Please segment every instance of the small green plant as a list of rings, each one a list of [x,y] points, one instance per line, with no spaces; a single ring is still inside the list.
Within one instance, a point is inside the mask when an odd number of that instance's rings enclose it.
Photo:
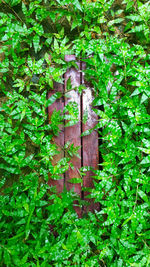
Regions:
[[[150,265],[149,238],[149,196],[150,188],[149,184],[150,162],[150,109],[149,28],[150,1],[86,0],[64,1],[38,0],[0,0],[0,7],[0,131],[0,241],[0,266],[42,266],[71,266],[96,267],[101,266],[122,267],[126,266],[143,267]],[[52,159],[60,152],[57,146],[53,141],[53,136],[59,136],[61,123],[66,119],[66,126],[73,125],[78,122],[78,110],[75,102],[70,102],[61,113],[55,110],[52,114],[50,124],[47,115],[47,108],[63,95],[59,92],[54,92],[48,100],[47,93],[54,89],[54,82],[63,83],[63,76],[69,66],[78,67],[74,61],[65,63],[64,56],[68,54],[75,54],[78,59],[86,62],[85,78],[92,84],[94,97],[93,108],[99,119],[95,127],[84,132],[82,136],[90,134],[94,130],[98,130],[101,141],[100,150],[103,160],[98,171],[93,169],[94,188],[91,188],[88,197],[94,198],[100,205],[100,210],[86,214],[79,219],[72,206],[78,201],[80,207],[84,204],[72,190],[67,192],[66,188],[59,196],[55,187],[48,186],[49,177],[57,180],[68,170],[70,158],[74,155],[78,156],[78,147],[68,143],[64,145],[65,156],[53,166]],[[74,177],[73,183],[82,183],[82,177],[90,170],[90,166],[83,166],[80,171],[81,178]],[[71,85],[68,79],[66,95],[71,93]],[[81,93],[86,88],[82,85],[75,89]],[[86,122],[88,113],[84,113],[84,122]]]

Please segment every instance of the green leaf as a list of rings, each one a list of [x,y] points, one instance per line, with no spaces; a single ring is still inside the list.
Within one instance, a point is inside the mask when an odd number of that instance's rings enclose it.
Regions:
[[[5,249],[4,252],[4,264],[5,262],[6,266],[10,266],[11,262],[10,253],[9,254],[8,250]]]
[[[2,178],[0,181],[0,188],[3,187],[6,181],[6,178]]]
[[[130,84],[130,85],[135,86],[142,87],[140,86],[144,86],[146,85],[142,82],[138,81],[134,81],[128,84]]]
[[[25,239],[27,240],[28,237],[30,233],[30,222],[35,209],[35,207],[31,208],[31,209],[27,222],[25,229],[26,236]]]
[[[144,31],[144,25],[142,24],[138,26],[136,26],[129,31],[128,33],[133,33],[136,32],[134,33]]]
[[[25,233],[25,231],[24,231],[8,239],[11,240],[18,239],[18,238],[23,236]]]
[[[94,112],[103,119],[110,121],[109,120],[109,118],[105,112],[101,110],[97,109],[93,109]]]
[[[78,0],[74,0],[74,3],[75,7],[81,11],[82,11],[82,8],[79,1]]]
[[[78,25],[79,27],[79,23],[78,20],[75,20],[72,22],[71,31],[77,27]]]
[[[19,166],[15,168],[11,167],[8,167],[4,164],[0,164],[0,168],[5,170],[9,172],[9,173],[16,174],[20,174],[21,172],[19,168]]]
[[[39,35],[36,34],[33,38],[33,43],[35,52],[36,54],[39,49],[40,38]]]
[[[22,10],[25,16],[26,16],[28,11],[27,10],[26,6],[25,5],[23,1],[22,4]]]
[[[85,125],[88,120],[88,109],[86,109],[83,114],[83,122]]]
[[[138,89],[134,90],[134,92],[130,95],[133,96],[141,94],[140,93],[139,89]]]
[[[56,38],[54,38],[54,50],[58,55],[60,51],[59,50],[59,46],[58,42]]]
[[[24,81],[20,79],[16,79],[15,83],[16,82],[15,86],[14,84],[13,87],[19,87],[19,93],[22,92],[25,86],[25,82]]]
[[[142,148],[144,147],[138,147],[140,150],[147,154],[150,154],[150,149]]]
[[[140,165],[141,164],[149,164],[150,162],[150,155],[146,157],[141,161]]]
[[[23,265],[26,263],[27,263],[28,258],[29,254],[29,252],[28,252],[22,257],[24,258],[22,258],[20,263]]]
[[[146,202],[149,203],[147,195],[141,190],[138,190],[138,193],[141,198]]]
[[[149,99],[149,97],[144,93],[143,92],[141,99],[141,104],[145,102],[145,101]]]
[[[126,16],[126,18],[131,19],[133,21],[139,22],[143,20],[142,19],[141,16],[136,14],[137,15],[132,15]]]
[[[100,106],[104,104],[105,103],[104,99],[98,97],[94,99],[92,104],[94,105],[92,106]]]
[[[48,64],[51,65],[51,58],[50,54],[46,53],[45,54],[45,59]]]
[[[21,167],[24,167],[29,165],[29,164],[32,160],[34,156],[34,154],[32,154],[30,155],[23,160],[21,164]]]
[[[127,224],[128,221],[129,223],[130,219],[131,221],[134,216],[134,214],[130,214],[132,215],[124,221],[122,225],[123,227],[126,223]]]
[[[67,81],[66,87],[67,91],[72,90],[71,77],[69,77],[69,79]]]
[[[109,27],[115,24],[118,24],[124,20],[123,18],[117,18],[117,19],[109,21],[107,25],[109,26],[107,27]]]
[[[62,93],[60,92],[58,92],[54,94],[46,101],[46,107],[47,107],[53,104],[56,100],[57,99],[61,97],[62,95]]]
[[[84,240],[83,236],[81,235],[80,231],[77,231],[76,235],[77,233],[77,239],[79,242],[83,242]]]
[[[90,129],[85,131],[80,135],[83,137],[91,134],[93,130],[94,129]]]
[[[73,179],[69,179],[68,182],[71,183],[75,184],[80,183],[82,183],[84,181],[80,178],[71,178]]]

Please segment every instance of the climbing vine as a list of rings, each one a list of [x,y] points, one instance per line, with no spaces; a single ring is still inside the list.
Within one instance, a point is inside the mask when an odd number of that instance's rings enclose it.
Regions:
[[[72,1],[64,0],[33,0],[0,0],[0,126],[0,207],[0,266],[74,266],[140,266],[150,266],[149,239],[149,198],[150,188],[149,184],[150,164],[150,101],[150,70],[149,66],[150,58],[149,50],[150,38],[150,1],[122,0],[76,0]],[[58,112],[54,111],[50,124],[47,115],[47,107],[54,103],[62,95],[57,91],[47,100],[47,93],[54,88],[54,82],[63,82],[63,75],[69,66],[77,66],[74,62],[65,62],[64,58],[65,54],[75,54],[77,58],[86,62],[85,77],[92,85],[94,97],[93,109],[99,117],[98,123],[93,130],[97,130],[101,141],[100,150],[103,160],[98,170],[93,170],[94,187],[89,194],[100,204],[100,211],[89,213],[79,219],[73,208],[73,201],[78,200],[81,206],[82,203],[74,192],[64,190],[61,195],[57,195],[55,188],[47,186],[49,175],[59,178],[60,174],[68,170],[71,156],[77,153],[76,147],[64,147],[70,153],[53,166],[52,159],[58,152],[58,147],[53,141],[54,135],[59,135],[64,116]],[[70,116],[70,125],[76,122],[76,118]],[[86,173],[86,168],[81,168],[81,176]],[[74,106],[67,109],[78,113]],[[91,133],[92,128],[82,134],[87,135]],[[79,87],[80,92],[86,89]],[[70,83],[67,90],[71,90]]]

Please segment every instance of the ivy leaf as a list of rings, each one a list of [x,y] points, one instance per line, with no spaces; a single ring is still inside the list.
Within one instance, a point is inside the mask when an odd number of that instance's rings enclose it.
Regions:
[[[140,24],[142,25],[136,26],[129,31],[128,33],[133,33],[136,32],[134,33],[144,31],[144,24]]]
[[[100,106],[104,104],[105,102],[106,101],[102,98],[97,97],[97,98],[94,99],[92,104],[94,105],[92,106]]]
[[[0,188],[3,187],[6,181],[6,178],[2,178],[0,181]]]
[[[76,28],[79,24],[78,20],[75,20],[72,22],[71,31]]]
[[[66,117],[64,118],[68,120],[69,118],[70,121],[66,123],[65,122],[65,127],[69,127],[74,125],[78,123],[78,120],[74,119],[72,119],[71,115],[67,115],[71,117],[67,118]],[[66,114],[65,116],[67,116]]]
[[[71,90],[72,89],[71,78],[70,76],[68,80],[67,79],[67,83],[66,87],[67,91]]]
[[[80,95],[82,94],[83,90],[86,90],[86,87],[85,86],[81,84],[81,85],[78,86],[78,91]]]
[[[27,10],[26,6],[25,5],[23,1],[22,4],[22,10],[25,16],[26,16],[28,11]]]
[[[46,53],[45,54],[45,59],[49,66],[50,64],[51,66],[51,58],[50,54]]]
[[[15,83],[16,82],[13,86],[14,87],[19,87],[19,93],[22,92],[25,86],[25,82],[24,81],[20,79],[16,79]]]
[[[34,206],[33,209],[32,207],[29,215],[28,218],[26,225],[25,231],[26,235],[25,239],[26,241],[30,233],[30,222],[32,218],[35,208]]]
[[[138,147],[140,150],[147,154],[150,154],[150,149],[142,148],[143,147]]]
[[[91,134],[93,130],[94,129],[90,129],[85,131],[81,134],[81,137],[83,137]]]
[[[48,107],[48,106],[53,104],[56,100],[57,99],[61,97],[62,95],[62,93],[60,92],[58,92],[54,94],[46,101],[46,107]]]
[[[126,18],[131,19],[133,21],[139,22],[143,20],[142,19],[141,16],[136,14],[137,15],[132,15],[126,16]]]
[[[145,86],[146,85],[142,82],[138,81],[134,81],[128,84],[131,84],[129,85],[141,87]]]
[[[29,252],[28,252],[22,257],[24,258],[22,258],[20,263],[22,264],[20,265],[25,265],[23,264],[27,263],[28,258],[29,254]]]
[[[81,231],[77,231],[76,233],[77,237],[77,239],[81,244],[84,240],[84,239],[80,232]]]
[[[54,50],[58,55],[59,53],[59,46],[58,42],[56,38],[54,38]]]
[[[88,119],[88,110],[87,107],[83,114],[83,122],[85,125]]]
[[[150,98],[145,94],[143,92],[141,99],[141,105],[143,103],[148,99]]]
[[[5,249],[4,252],[4,256],[3,254],[4,260],[5,265],[6,263],[6,266],[9,266],[11,262],[10,253],[11,252]]]
[[[17,168],[9,167],[8,167],[4,164],[0,164],[0,168],[1,168],[9,172],[9,173],[16,174],[20,174],[21,172],[18,166],[18,168],[16,167]]]
[[[84,181],[80,178],[73,178],[67,181],[70,183],[77,184],[78,183],[82,183]]]
[[[149,202],[148,199],[147,195],[141,190],[138,190],[138,193],[141,198],[146,202],[148,203]]]
[[[149,164],[150,162],[150,155],[149,155],[143,159],[140,164]]]
[[[108,25],[108,27],[113,25],[116,24],[120,23],[125,19],[121,18],[117,18],[117,19],[109,21],[107,25]]]
[[[33,158],[34,154],[32,154],[30,155],[23,160],[21,164],[21,167],[29,166],[29,164]]]
[[[33,43],[35,52],[36,54],[39,49],[40,38],[39,35],[36,34],[33,38]]]
[[[78,0],[74,0],[74,3],[75,7],[81,11],[82,11],[82,8]]]
[[[140,93],[139,89],[138,89],[134,90],[134,92],[130,95],[133,96],[141,94]]]
[[[93,109],[94,112],[103,119],[108,120],[109,120],[109,118],[104,111],[96,109]]]

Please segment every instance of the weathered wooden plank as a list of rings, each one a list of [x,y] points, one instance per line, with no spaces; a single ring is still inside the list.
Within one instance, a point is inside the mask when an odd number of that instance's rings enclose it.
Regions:
[[[93,187],[93,181],[92,177],[93,173],[91,171],[87,172],[83,180],[83,185],[87,190],[82,196],[81,189],[82,191],[81,184],[74,184],[69,181],[73,178],[80,178],[79,170],[81,166],[90,166],[94,168],[94,169],[98,169],[99,160],[98,141],[98,133],[94,130],[90,135],[80,138],[81,132],[83,132],[94,127],[96,125],[98,117],[93,111],[91,105],[93,100],[92,89],[90,84],[85,81],[84,77],[84,73],[81,74],[80,70],[86,67],[85,63],[81,63],[75,62],[79,67],[79,71],[72,67],[68,69],[64,76],[64,86],[58,83],[54,83],[54,91],[51,91],[48,96],[49,97],[57,91],[67,91],[67,80],[71,77],[71,83],[73,88],[78,87],[81,83],[86,85],[87,89],[83,93],[82,98],[76,90],[72,90],[69,92],[67,92],[67,98],[66,96],[63,102],[63,98],[59,99],[55,103],[48,107],[49,118],[50,120],[54,109],[58,110],[62,110],[69,102],[76,102],[78,107],[79,113],[78,124],[68,127],[60,126],[61,131],[58,137],[54,137],[54,143],[58,144],[60,154],[55,156],[52,162],[53,165],[56,165],[59,160],[65,156],[64,152],[61,148],[65,143],[69,142],[75,146],[80,146],[79,152],[80,158],[74,156],[71,160],[74,166],[74,170],[70,168],[63,176],[62,174],[62,179],[55,181],[57,180],[49,179],[49,185],[56,186],[58,193],[62,192],[65,183],[67,190],[74,188],[74,191],[81,197],[82,197],[91,204],[87,207],[83,208],[84,212],[91,211],[95,209],[99,209],[99,204],[95,204],[93,200],[88,198],[88,189]],[[79,203],[74,202],[74,207],[79,217],[81,217],[82,213],[81,209],[75,205]],[[76,59],[74,55],[66,55],[65,60],[69,62]],[[83,119],[83,114],[87,111],[88,115],[88,119],[85,125],[82,121]]]
[[[94,169],[98,169],[99,158],[98,141],[98,133],[97,131],[93,131],[90,135],[82,137],[82,147],[83,151],[82,153],[83,157],[82,162],[83,160],[83,166],[90,166],[94,168]],[[86,82],[84,78],[84,73],[82,73],[82,83],[86,85],[87,89],[83,92],[82,97],[82,113],[83,115],[86,111],[88,115],[88,119],[86,123],[87,124],[82,123],[82,130],[83,132],[92,128],[97,124],[98,117],[92,109],[92,102],[94,98],[92,94],[92,89],[89,83]],[[92,171],[88,171],[84,177],[83,184],[83,186],[89,188],[93,188],[93,182],[92,175],[93,175]],[[91,200],[87,199],[88,194],[88,192],[84,192],[84,198],[86,201],[86,198],[90,204],[88,207],[84,207],[84,211],[90,210],[91,211],[98,208],[98,204],[94,204],[93,200]],[[86,66],[85,63],[81,63],[82,67],[82,70],[84,70]]]
[[[80,96],[78,92],[74,90],[70,90],[72,91],[66,94],[70,97],[65,98],[65,105],[66,105],[70,102],[76,102],[78,106],[79,112],[79,122],[75,125],[69,127],[65,127],[65,143],[69,142],[75,146],[79,146],[81,147],[81,137],[80,139],[81,131],[81,100]],[[74,156],[71,160],[74,166],[74,171],[70,168],[65,174],[65,184],[68,191],[74,187],[74,191],[81,197],[81,184],[74,184],[69,182],[70,179],[75,178],[80,178],[79,168],[81,167],[81,161],[78,157]],[[66,87],[67,85],[67,81],[71,76],[71,83],[73,88],[78,86],[80,85],[81,77],[80,72],[74,68],[69,68],[65,74],[65,82],[64,80],[65,86],[65,91],[67,91]],[[73,55],[66,55],[64,60],[68,61],[75,60],[75,56]],[[81,217],[81,211],[78,207],[74,207],[79,217]],[[80,148],[78,152],[81,158],[81,148]],[[78,65],[80,68],[80,64],[76,62]]]
[[[59,136],[55,136],[53,141],[58,147],[58,151],[61,152],[57,155],[55,155],[52,161],[53,166],[55,166],[60,159],[64,157],[64,150],[62,149],[64,145],[64,125],[60,125],[59,127],[61,131],[59,134]],[[51,116],[54,110],[56,109],[57,111],[59,110],[63,110],[64,106],[64,100],[62,96],[60,99],[56,100],[53,104],[48,107],[48,111],[49,121],[51,120]],[[64,174],[61,174],[63,175],[59,175],[63,178],[59,180],[54,180],[50,178],[48,184],[51,186],[56,186],[57,192],[60,193],[63,191],[64,185]],[[52,96],[57,90],[57,92],[59,91],[63,93],[63,85],[55,82],[54,85],[54,90],[48,93],[48,98]]]

